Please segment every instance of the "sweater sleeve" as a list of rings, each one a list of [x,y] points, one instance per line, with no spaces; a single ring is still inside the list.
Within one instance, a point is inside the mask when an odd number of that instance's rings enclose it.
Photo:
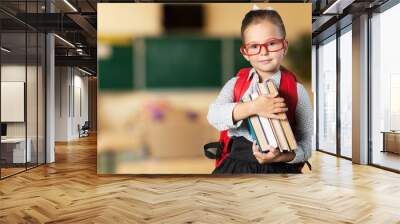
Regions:
[[[237,121],[239,122],[234,123],[233,118],[233,110],[237,103],[232,99],[234,98],[233,94],[235,83],[237,78],[233,77],[226,83],[220,92],[218,96],[214,102],[210,104],[208,112],[207,117],[208,122],[219,131],[231,129],[239,127],[242,124],[243,120]]]
[[[295,114],[296,118],[296,128],[294,133],[297,143],[298,147],[296,150],[296,155],[294,159],[287,163],[298,163],[307,161],[311,157],[312,151],[312,147],[311,149],[312,144],[313,124],[313,112],[309,97],[307,92],[303,85],[297,82],[298,101]]]

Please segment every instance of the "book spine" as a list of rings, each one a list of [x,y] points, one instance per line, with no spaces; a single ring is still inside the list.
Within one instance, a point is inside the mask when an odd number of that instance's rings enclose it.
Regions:
[[[264,132],[267,137],[270,146],[277,148],[279,147],[275,136],[274,135],[272,127],[270,121],[269,123],[269,119],[259,116],[258,117],[259,121],[260,119],[261,127],[262,127]]]
[[[259,142],[259,141],[255,132],[254,127],[252,124],[251,118],[253,117],[248,117],[246,120],[246,121],[248,125],[248,130],[252,139],[254,140],[252,141],[256,141]],[[244,101],[242,98],[241,102],[244,103],[242,102],[246,102],[248,101]]]
[[[257,142],[259,147],[259,151],[264,152],[268,151],[267,147],[268,143],[265,134],[262,129],[261,126],[260,122],[256,116],[252,116],[250,119],[254,133],[257,139]]]
[[[250,117],[246,119],[248,126],[248,130],[250,134],[250,135],[254,141],[255,141],[259,142],[256,134],[254,130],[254,128],[250,119]]]
[[[287,150],[295,150],[297,149],[297,145],[292,129],[291,129],[289,121],[288,121],[286,113],[280,113],[280,115],[284,116],[284,120],[280,120],[279,124],[282,130],[282,136],[287,144]],[[275,85],[272,81],[268,81],[267,83],[267,87],[270,93],[274,95],[278,95],[279,93]]]
[[[282,153],[285,150],[289,150],[289,147],[287,143],[283,137],[282,138],[283,132],[283,131],[280,126],[280,121],[277,119],[268,119],[269,123],[270,123],[271,129],[277,143],[277,146]],[[271,94],[267,88],[264,84],[265,83],[259,83],[258,88],[260,95],[269,95]]]
[[[270,119],[262,117],[263,116],[257,116],[267,140],[269,145],[275,148],[279,148],[277,140],[273,129],[271,124]],[[253,95],[257,95],[258,98],[258,93],[254,93]]]
[[[283,120],[274,119],[274,126],[278,136],[279,142],[281,142],[282,148],[281,152],[282,151],[290,151],[291,149],[289,143],[289,141],[287,137],[284,129],[282,125],[282,123],[286,122],[287,120],[286,114],[284,113],[280,113],[277,115],[284,116],[285,119]],[[268,80],[266,86],[264,86],[267,91],[273,96],[278,96],[278,92],[272,80]]]

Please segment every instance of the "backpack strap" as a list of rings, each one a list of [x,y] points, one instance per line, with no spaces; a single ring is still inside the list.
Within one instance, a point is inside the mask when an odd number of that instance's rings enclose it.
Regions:
[[[248,79],[251,69],[252,68],[244,68],[240,70],[239,71],[236,76],[237,78],[235,83],[234,90],[233,102],[239,102],[241,98],[250,85],[250,79]],[[229,150],[230,144],[231,143],[230,138],[228,135],[228,132],[229,131],[225,130],[220,132],[220,137],[219,142],[221,142],[223,147],[222,151],[221,156],[220,158],[216,160],[216,167],[217,167],[226,159],[229,154]]]
[[[217,167],[228,157],[229,153],[229,147],[231,140],[230,142],[230,138],[228,135],[228,131],[226,130],[222,131],[220,133],[219,143],[220,142],[222,149],[221,147],[220,157],[216,159],[216,161],[215,166]]]
[[[241,98],[245,92],[248,88],[250,84],[251,79],[250,81],[248,78],[250,74],[251,68],[243,68],[237,73],[237,77],[234,88],[234,97],[233,102],[238,102],[242,99]]]
[[[280,87],[279,94],[284,98],[287,105],[292,105],[292,107],[289,107],[290,112],[286,113],[288,117],[289,122],[293,130],[294,131],[295,131],[296,125],[295,113],[298,100],[297,89],[297,85],[298,79],[297,81],[296,76],[294,73],[282,66],[281,67],[281,83]],[[310,171],[312,171],[312,167],[308,160],[304,162],[299,164],[299,169],[301,170],[306,164]]]
[[[281,78],[279,90],[279,95],[284,98],[285,102],[288,106],[288,112],[286,113],[290,124],[294,132],[295,130],[296,124],[295,113],[298,100],[297,89],[297,80],[295,74],[283,67],[281,67]]]
[[[307,161],[305,163],[308,167],[310,171],[312,171],[312,167],[310,163]]]

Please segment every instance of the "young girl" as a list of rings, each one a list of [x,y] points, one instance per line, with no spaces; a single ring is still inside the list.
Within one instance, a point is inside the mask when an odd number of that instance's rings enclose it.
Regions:
[[[225,84],[215,101],[210,105],[207,117],[208,121],[218,130],[228,130],[228,135],[231,139],[229,155],[214,169],[213,174],[228,173],[301,173],[301,168],[311,156],[311,139],[313,127],[313,113],[307,92],[302,84],[295,82],[296,78],[291,79],[294,84],[288,91],[294,91],[294,97],[289,98],[286,93],[286,101],[283,97],[261,96],[254,101],[234,102],[234,87],[238,78],[234,77]],[[277,11],[270,9],[260,9],[256,8],[248,12],[242,21],[241,34],[243,44],[240,50],[244,57],[252,66],[247,78],[251,80],[248,88],[244,93],[241,99],[249,99],[250,94],[257,91],[257,83],[264,83],[271,78],[275,85],[279,87],[280,95],[284,95],[280,84],[284,84],[289,83],[287,76],[288,71],[281,67],[282,61],[288,49],[288,43],[284,24]],[[277,114],[285,111],[289,120],[297,142],[298,148],[293,152],[280,153],[279,150],[270,146],[268,153],[261,153],[248,131],[247,122],[242,122],[247,118],[254,115],[270,118],[285,119]]]

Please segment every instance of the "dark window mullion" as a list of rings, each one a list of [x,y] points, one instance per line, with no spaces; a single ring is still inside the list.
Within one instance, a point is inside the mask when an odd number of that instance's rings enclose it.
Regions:
[[[367,73],[367,81],[368,89],[367,104],[368,109],[367,116],[368,121],[367,128],[368,137],[367,138],[368,143],[367,148],[368,148],[367,152],[368,154],[367,156],[368,164],[373,164],[373,160],[372,129],[372,90],[372,82],[371,84],[372,76],[371,78],[372,72],[371,74],[372,68],[371,60],[372,50],[372,31],[371,27],[372,13],[370,10],[368,13],[367,28],[368,26],[367,35],[367,47],[368,45],[367,62],[368,66]]]
[[[341,157],[341,116],[340,112],[341,94],[340,90],[341,74],[340,53],[340,39],[341,33],[339,29],[339,27],[337,27],[336,38],[336,152],[337,156]]]
[[[36,32],[36,60],[37,58],[36,65],[36,166],[40,165],[39,164],[39,83],[39,58],[39,32]],[[36,3],[36,13],[39,13],[39,9],[38,4],[39,6],[39,1],[37,0]]]
[[[316,47],[316,67],[315,69],[316,73],[315,77],[316,87],[316,100],[315,98],[316,104],[315,103],[316,110],[316,149],[319,149],[319,102],[318,104],[319,96],[319,65],[318,67],[319,61],[319,44],[317,44]]]
[[[25,24],[25,85],[24,92],[25,90],[24,97],[24,109],[25,137],[25,170],[27,170],[27,150],[28,146],[27,137],[27,95],[27,84],[28,78],[27,80],[27,75],[28,69],[27,71],[28,61],[28,27],[26,23]],[[27,0],[25,2],[25,21],[27,21]]]

